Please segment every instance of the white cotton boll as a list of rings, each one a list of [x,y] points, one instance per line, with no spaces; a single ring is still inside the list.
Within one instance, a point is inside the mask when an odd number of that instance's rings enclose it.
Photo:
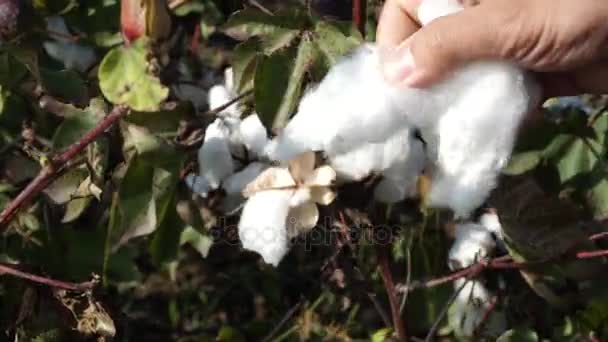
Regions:
[[[473,210],[482,204],[496,184],[499,172],[507,163],[511,153],[518,128],[523,118],[538,98],[538,90],[526,78],[524,72],[510,63],[474,63],[460,72],[452,81],[462,84],[466,81],[470,82],[439,120],[436,132],[438,139],[438,158],[429,198],[430,205],[436,207],[450,207],[458,217],[466,217]]]
[[[286,222],[290,207],[289,200],[292,192],[278,190],[260,191],[252,196],[245,203],[238,227],[239,237],[245,249],[259,253],[263,258],[266,263],[277,266],[289,249],[289,243],[287,235]]]
[[[225,86],[221,85],[215,85],[209,89],[208,96],[208,102],[210,110],[214,110],[222,106],[231,101],[233,97],[229,90]],[[238,109],[238,103],[234,103],[217,115],[221,116],[240,117],[241,113]]]
[[[264,127],[257,114],[254,113],[243,119],[239,127],[239,132],[242,144],[245,146],[247,150],[258,156],[263,156],[265,149],[269,142],[265,127]]]
[[[229,67],[224,70],[224,85],[227,90],[229,93],[231,98],[233,98],[236,96],[234,86],[234,77],[233,68]]]
[[[204,142],[198,152],[198,156],[200,172],[200,176],[206,180],[212,189],[217,189],[222,181],[227,177],[233,173],[234,167],[229,145],[230,132],[221,119],[216,119],[213,123],[208,126],[205,132]]]
[[[477,280],[459,279],[453,283],[456,290],[462,287],[450,309],[450,325],[455,328],[457,335],[462,336],[473,337],[476,330],[482,322],[491,303],[491,294],[486,288],[483,283]],[[506,323],[503,317],[503,322],[499,323],[505,330]],[[464,282],[466,283],[462,288]]]
[[[499,240],[503,240],[503,235],[502,226],[500,222],[499,218],[497,214],[493,212],[489,212],[482,215],[479,219],[479,224],[483,225],[487,230],[494,234]]]
[[[305,151],[324,151],[331,155],[335,155],[347,152],[366,144],[384,142],[388,136],[392,136],[398,131],[408,126],[407,111],[419,111],[424,105],[419,94],[426,91],[414,89],[403,91],[389,86],[381,73],[378,50],[371,44],[365,44],[343,58],[333,66],[327,75],[317,87],[308,91],[303,97],[296,114],[269,148],[269,154],[273,159],[288,160]]]
[[[327,154],[330,166],[336,171],[338,178],[343,181],[355,181],[360,180],[374,172],[382,172],[394,166],[404,162],[408,159],[410,148],[411,133],[410,129],[406,127],[398,131],[383,142],[377,143],[370,143],[362,145],[345,153]]]
[[[209,192],[212,190],[208,182],[203,178],[194,174],[188,174],[185,178],[185,182],[188,187],[195,193],[199,194],[201,197],[206,198]]]
[[[448,264],[451,270],[455,270],[468,267],[474,264],[478,261],[488,256],[495,249],[495,242],[490,232],[482,225],[470,223],[458,224],[455,227],[455,239],[450,249],[448,256]]]
[[[395,203],[404,199],[415,196],[418,176],[422,173],[426,163],[426,157],[423,143],[417,139],[410,138],[409,149],[409,153],[405,153],[405,158],[399,160],[383,172],[384,179],[378,184],[374,190],[374,195],[377,201],[387,203]]]
[[[246,167],[242,170],[232,175],[226,179],[222,182],[222,187],[228,195],[240,195],[245,187],[250,183],[268,167],[268,165],[261,163],[257,162],[253,162]]]

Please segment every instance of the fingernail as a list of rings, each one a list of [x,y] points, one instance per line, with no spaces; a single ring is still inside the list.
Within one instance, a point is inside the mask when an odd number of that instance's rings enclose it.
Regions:
[[[395,84],[404,82],[415,72],[415,64],[414,59],[409,47],[401,47],[396,49],[387,49],[381,50],[381,61],[383,74],[387,82]]]

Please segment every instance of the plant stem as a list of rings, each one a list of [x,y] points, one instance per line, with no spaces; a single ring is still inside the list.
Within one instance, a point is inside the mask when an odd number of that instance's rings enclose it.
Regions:
[[[377,244],[377,250],[380,273],[387,293],[390,305],[393,322],[393,327],[397,334],[399,340],[403,342],[407,341],[406,327],[404,322],[401,317],[400,303],[399,302],[391,271],[390,272],[388,253],[385,246],[381,244]]]
[[[354,23],[361,34],[365,38],[367,11],[367,6],[366,0],[352,0],[352,18]]]
[[[127,113],[128,109],[126,106],[118,105],[103,119],[95,127],[85,134],[76,142],[68,147],[61,153],[51,159],[48,165],[44,166],[36,177],[21,191],[17,197],[10,202],[0,214],[0,231],[4,230],[22,207],[26,206],[55,179],[56,175],[69,165],[67,164],[86,148],[86,147],[100,136],[109,128]]]
[[[0,275],[4,274],[11,275],[15,277],[46,285],[51,287],[56,288],[73,291],[83,291],[88,290],[94,287],[95,283],[94,281],[90,281],[81,283],[74,283],[61,281],[32,274],[19,270],[8,264],[0,263]]]

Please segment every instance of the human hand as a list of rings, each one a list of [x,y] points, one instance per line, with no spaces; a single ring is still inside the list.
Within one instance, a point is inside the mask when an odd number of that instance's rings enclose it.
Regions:
[[[537,73],[544,89],[544,97],[575,95],[585,93],[608,93],[608,9],[608,2],[604,0],[484,0],[479,5],[469,6],[459,13],[439,18],[420,29],[417,13],[422,0],[387,0],[382,11],[378,28],[377,41],[380,46],[392,48],[394,58],[384,65],[387,78],[394,83],[415,87],[426,87],[445,77],[458,67],[477,60],[501,60],[510,61]]]

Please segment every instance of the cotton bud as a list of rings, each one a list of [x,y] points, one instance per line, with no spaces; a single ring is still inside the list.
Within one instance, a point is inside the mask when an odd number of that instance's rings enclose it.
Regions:
[[[121,0],[121,30],[125,41],[130,42],[135,40],[145,35],[154,40],[161,40],[167,38],[171,30],[171,19],[165,0]]]

